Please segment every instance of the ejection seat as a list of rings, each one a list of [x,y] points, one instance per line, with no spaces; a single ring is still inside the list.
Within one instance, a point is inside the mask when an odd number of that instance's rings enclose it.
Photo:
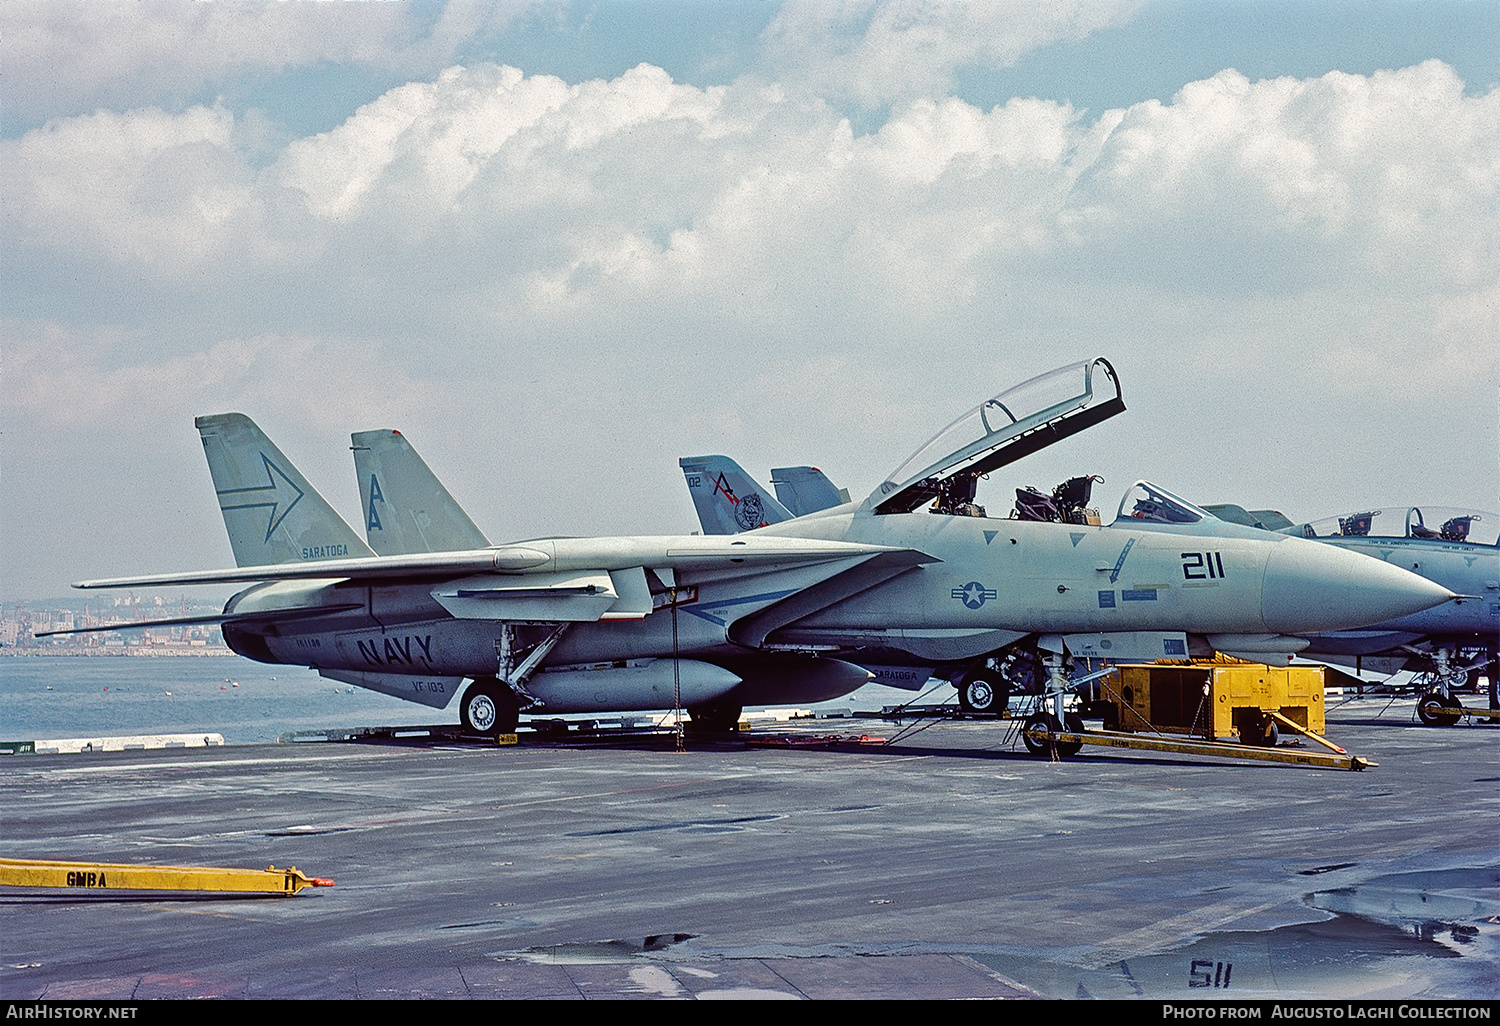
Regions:
[[[1339,518],[1339,532],[1341,536],[1358,537],[1368,536],[1372,526],[1373,519],[1380,511],[1372,511]]]
[[[1439,536],[1442,540],[1460,542],[1467,541],[1473,521],[1481,519],[1476,513],[1452,518],[1443,523],[1439,532]]]
[[[1032,487],[1016,489],[1016,503],[1011,519],[1079,524],[1097,524],[1097,512],[1088,509],[1093,484],[1104,479],[1096,474],[1071,478],[1055,487],[1049,496]]]

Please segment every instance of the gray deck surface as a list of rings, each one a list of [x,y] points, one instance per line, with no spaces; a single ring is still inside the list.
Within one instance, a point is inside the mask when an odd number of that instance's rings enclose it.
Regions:
[[[494,748],[447,742],[265,745],[206,750],[22,756],[0,760],[0,836],[6,857],[240,867],[293,866],[338,884],[282,899],[89,898],[75,893],[0,891],[0,998],[21,999],[222,997],[417,998],[1267,998],[1481,998],[1499,995],[1500,726],[1413,726],[1405,708],[1369,699],[1330,709],[1330,736],[1381,765],[1361,773],[1091,749],[1063,763],[1035,759],[1005,744],[1008,727],[991,721],[944,721],[889,747],[760,747],[693,741],[682,755],[667,744]],[[899,726],[868,720],[807,723],[760,733],[897,733]]]

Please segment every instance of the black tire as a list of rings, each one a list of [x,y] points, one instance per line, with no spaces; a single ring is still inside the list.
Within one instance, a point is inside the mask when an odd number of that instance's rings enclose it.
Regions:
[[[1441,712],[1440,710],[1456,706],[1457,702],[1437,691],[1425,693],[1419,700],[1417,706],[1417,714],[1420,721],[1427,726],[1451,726],[1457,723],[1460,718],[1459,714]]]
[[[1273,748],[1277,747],[1279,743],[1279,729],[1277,723],[1273,720],[1268,720],[1263,734],[1261,743],[1264,747]]]
[[[1082,734],[1085,728],[1081,716],[1075,713],[1067,713],[1064,717],[1064,728],[1068,733]],[[1078,741],[1060,742],[1057,745],[1059,756],[1068,757],[1077,755],[1083,747],[1083,742]]]
[[[491,737],[516,732],[519,716],[519,703],[513,692],[496,678],[481,678],[475,680],[465,692],[460,703],[460,721],[465,732],[481,736]]]
[[[743,707],[736,705],[732,706],[708,705],[688,709],[690,720],[688,726],[696,731],[720,733],[727,733],[737,731]]]
[[[1051,718],[1047,714],[1035,713],[1028,717],[1023,723],[1021,736],[1024,746],[1031,755],[1041,757],[1050,757],[1052,749],[1051,744],[1044,740],[1039,740],[1032,737],[1030,731],[1037,729],[1046,729]]]
[[[1275,721],[1269,717],[1263,715],[1256,718],[1252,724],[1247,718],[1243,723],[1241,735],[1241,742],[1247,745],[1262,747],[1276,747],[1279,743],[1279,730]]]
[[[1071,733],[1082,733],[1084,729],[1083,720],[1075,713],[1065,714],[1063,727],[1059,728],[1055,717],[1047,713],[1034,713],[1024,721],[1022,729],[1022,740],[1028,752],[1034,756],[1051,758],[1054,753],[1059,757],[1070,757],[1078,754],[1082,747],[1082,741],[1052,742],[1032,738],[1029,731],[1036,729],[1065,730]]]
[[[957,683],[960,708],[967,714],[1001,716],[1008,706],[1009,686],[995,673],[984,671],[975,671],[964,676]]]

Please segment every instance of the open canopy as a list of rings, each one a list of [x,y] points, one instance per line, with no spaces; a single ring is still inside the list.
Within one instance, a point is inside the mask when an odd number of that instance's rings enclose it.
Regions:
[[[1495,545],[1500,531],[1500,517],[1493,513],[1446,506],[1400,506],[1360,511],[1340,516],[1324,518],[1283,530],[1284,532],[1310,538],[1359,537],[1386,538],[1405,538]]]
[[[907,513],[940,496],[954,479],[976,477],[1020,459],[1125,410],[1116,373],[1105,359],[1097,358],[1060,367],[1009,389],[969,410],[932,438],[895,469],[864,503],[878,513]]]

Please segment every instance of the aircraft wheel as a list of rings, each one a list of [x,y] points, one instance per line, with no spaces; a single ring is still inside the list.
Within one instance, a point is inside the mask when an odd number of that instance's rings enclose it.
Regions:
[[[1253,724],[1246,720],[1242,729],[1241,740],[1244,744],[1260,747],[1276,747],[1279,743],[1279,731],[1276,722],[1267,716],[1259,716]]]
[[[1008,686],[995,674],[983,671],[976,671],[963,677],[958,684],[959,704],[964,712],[977,715],[1001,715],[1008,704]]]
[[[1022,740],[1028,752],[1034,756],[1045,757],[1050,755],[1051,745],[1046,741],[1033,738],[1029,732],[1033,730],[1046,727],[1050,719],[1049,715],[1037,713],[1028,717],[1024,722],[1022,728]]]
[[[1024,721],[1022,732],[1023,743],[1030,754],[1041,757],[1051,757],[1054,751],[1060,757],[1068,757],[1078,754],[1082,747],[1082,742],[1052,742],[1034,739],[1028,732],[1034,729],[1049,728],[1054,731],[1059,729],[1056,719],[1051,714],[1035,713]],[[1063,729],[1071,733],[1081,733],[1085,727],[1080,716],[1070,713],[1065,716]]]
[[[1085,729],[1082,717],[1075,713],[1066,713],[1064,719],[1064,729],[1071,733],[1081,734]],[[1068,757],[1076,755],[1081,751],[1084,744],[1080,741],[1073,742],[1059,742],[1057,746],[1061,756]]]
[[[1278,746],[1279,742],[1279,731],[1277,723],[1273,720],[1267,720],[1260,744],[1265,747],[1274,748]]]
[[[1434,691],[1423,695],[1417,704],[1417,714],[1420,721],[1429,726],[1452,726],[1458,722],[1459,715],[1439,711],[1445,708],[1450,708],[1456,703],[1439,692]]]
[[[493,737],[506,733],[513,733],[517,729],[519,714],[519,703],[510,689],[494,678],[481,678],[474,681],[466,691],[460,704],[460,720],[464,731],[482,736]]]
[[[741,706],[727,706],[712,705],[689,708],[690,726],[696,730],[721,733],[733,732],[738,729],[739,720],[743,710]]]

